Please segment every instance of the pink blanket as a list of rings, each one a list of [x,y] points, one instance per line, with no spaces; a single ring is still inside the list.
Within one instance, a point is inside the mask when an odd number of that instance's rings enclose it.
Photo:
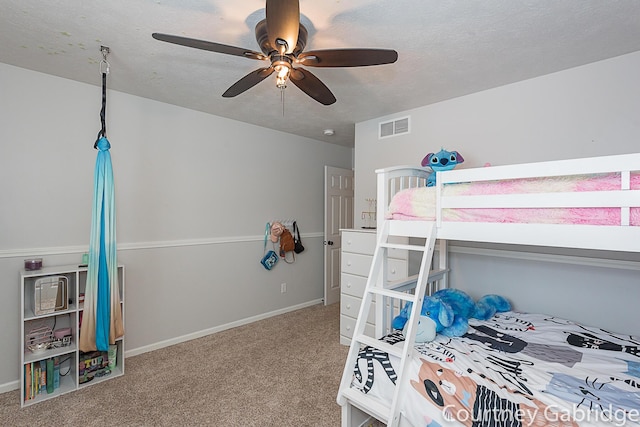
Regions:
[[[459,209],[443,209],[442,216],[444,221],[482,222],[524,223],[569,224],[612,225],[621,225],[621,210],[617,208],[496,208],[491,209],[481,208],[461,208]],[[604,191],[619,190],[621,187],[620,174],[607,174],[496,181],[450,184],[443,186],[443,196],[486,195],[565,192]],[[386,218],[412,220],[435,220],[435,187],[419,187],[400,191],[392,198]],[[630,211],[630,225],[640,225],[640,207],[632,207]],[[631,174],[631,189],[640,189],[640,174]]]

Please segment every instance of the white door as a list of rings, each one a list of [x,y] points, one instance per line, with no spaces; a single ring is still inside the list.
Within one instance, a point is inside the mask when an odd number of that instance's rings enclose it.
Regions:
[[[354,208],[354,174],[351,170],[325,166],[325,191],[324,258],[324,301],[326,306],[340,301],[340,274],[341,242],[340,229],[353,228]]]

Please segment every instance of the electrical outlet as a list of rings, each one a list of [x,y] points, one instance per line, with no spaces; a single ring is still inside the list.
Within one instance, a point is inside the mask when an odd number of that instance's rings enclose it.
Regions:
[[[281,293],[286,293],[287,289],[287,284],[285,283],[281,283]]]

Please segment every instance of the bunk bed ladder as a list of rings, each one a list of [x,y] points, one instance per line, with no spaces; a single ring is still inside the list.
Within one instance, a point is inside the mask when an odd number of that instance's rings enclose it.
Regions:
[[[344,420],[351,417],[351,405],[384,422],[389,426],[397,426],[400,420],[399,398],[402,385],[407,383],[405,368],[409,365],[416,333],[419,313],[428,283],[436,239],[436,222],[426,222],[427,226],[432,228],[427,231],[424,245],[396,244],[389,241],[392,236],[410,237],[397,234],[391,235],[389,231],[389,221],[384,221],[380,231],[354,332],[342,377],[337,400],[343,407],[343,427],[347,425]],[[351,387],[354,369],[360,352],[366,346],[400,358],[400,363],[396,368],[396,385],[392,402],[384,402],[357,389]],[[374,294],[378,305],[382,300],[383,308],[391,298],[405,302],[409,301],[413,303],[406,337],[402,345],[393,345],[365,334],[365,329],[369,313],[373,308]],[[423,252],[418,276],[411,281],[388,282],[385,278],[389,248]],[[413,293],[404,292],[409,287],[414,289]]]

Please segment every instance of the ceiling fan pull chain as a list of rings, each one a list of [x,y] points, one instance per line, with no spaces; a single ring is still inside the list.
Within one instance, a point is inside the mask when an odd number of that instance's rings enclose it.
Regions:
[[[285,87],[287,86],[284,86],[280,88],[281,96],[282,112],[283,118],[285,115]]]

